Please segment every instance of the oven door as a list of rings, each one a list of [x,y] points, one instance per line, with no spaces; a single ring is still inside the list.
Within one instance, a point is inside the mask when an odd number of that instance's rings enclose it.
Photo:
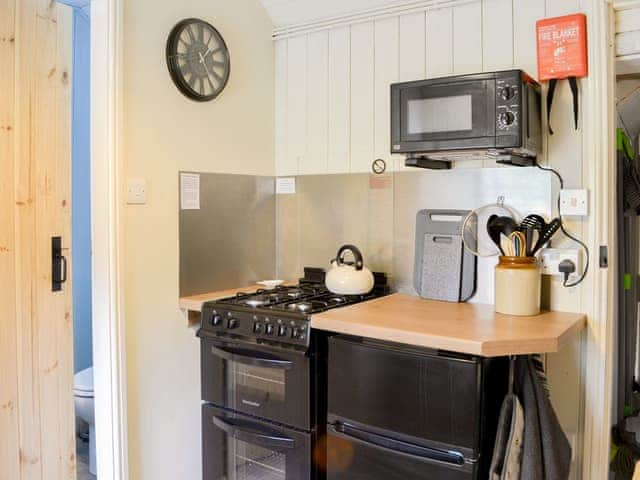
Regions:
[[[209,405],[203,405],[202,411],[203,433],[203,480],[310,480],[312,471],[311,452],[311,434],[276,426],[248,417],[228,412]]]
[[[439,83],[431,81],[392,85],[392,151],[397,153],[418,152],[426,153],[432,151],[491,148],[496,146],[496,114],[495,79],[476,79],[464,81],[455,80]]]
[[[311,358],[303,353],[292,350],[286,350],[207,337],[203,336],[201,340],[202,397],[204,401],[243,413],[307,430],[311,429],[311,395],[310,391],[311,373]]]

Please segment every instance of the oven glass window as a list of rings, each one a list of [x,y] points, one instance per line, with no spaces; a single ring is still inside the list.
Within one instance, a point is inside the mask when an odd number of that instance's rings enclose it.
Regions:
[[[228,438],[230,445],[228,452],[228,457],[229,466],[228,470],[229,476],[229,480],[286,480],[286,454],[270,450],[235,439]]]
[[[407,107],[407,134],[416,134],[459,131],[465,131],[472,130],[472,95],[460,95],[458,96],[440,97],[408,100]]]
[[[229,383],[229,395],[232,396],[230,405],[245,405],[256,408],[260,407],[267,402],[272,403],[284,403],[286,394],[285,381],[286,372],[282,369],[267,368],[248,365],[232,362],[227,371]]]

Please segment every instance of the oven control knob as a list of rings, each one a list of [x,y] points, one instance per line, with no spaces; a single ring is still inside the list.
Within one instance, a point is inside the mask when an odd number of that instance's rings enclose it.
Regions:
[[[501,126],[505,127],[510,125],[514,123],[515,117],[515,115],[511,112],[508,111],[506,112],[499,113],[498,120]]]
[[[304,338],[303,332],[304,334],[304,329],[295,327],[297,328],[295,328],[292,329],[291,337],[294,339],[299,339]]]
[[[262,333],[263,327],[263,325],[259,322],[255,322],[254,325],[253,331],[258,334],[261,333]]]
[[[234,329],[238,327],[238,322],[237,320],[233,318],[229,318],[227,322],[227,328],[230,329]]]
[[[505,101],[509,100],[514,97],[515,93],[514,89],[512,87],[506,86],[500,90],[500,98]]]
[[[213,314],[211,317],[210,321],[211,325],[216,326],[220,324],[222,320],[222,318],[221,316],[217,314]]]
[[[280,325],[278,329],[278,336],[282,337],[287,335],[288,331],[287,327],[283,325]]]
[[[274,331],[274,325],[272,324],[267,324],[265,328],[265,333],[268,335],[273,335]]]

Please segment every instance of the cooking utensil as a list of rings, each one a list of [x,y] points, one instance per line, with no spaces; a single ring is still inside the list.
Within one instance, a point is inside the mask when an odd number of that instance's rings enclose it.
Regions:
[[[513,247],[512,243],[507,236],[501,233],[500,236],[500,248],[503,253],[503,256],[514,256],[513,251]]]
[[[507,254],[504,247],[504,243],[501,237],[503,235],[508,238],[512,233],[518,230],[518,225],[512,217],[491,215],[487,223],[487,231],[489,236],[498,247],[503,255]]]
[[[490,238],[493,242],[498,248],[503,256],[506,254],[502,246],[502,238],[501,240],[502,232],[502,225],[498,223],[497,219],[500,217],[497,215],[493,215],[489,217],[487,224],[487,232]]]
[[[373,289],[374,283],[374,277],[371,271],[364,267],[363,257],[359,249],[353,245],[343,245],[338,251],[335,259],[331,261],[332,268],[327,272],[325,280],[326,287],[333,293],[344,295],[360,295],[369,293]],[[347,253],[351,253],[354,259],[354,262],[345,262],[345,256]]]
[[[491,257],[502,254],[499,249],[499,235],[495,238],[491,238],[487,227],[489,218],[496,217],[508,217],[517,218],[517,213],[512,209],[504,204],[504,197],[498,197],[496,203],[487,204],[477,208],[469,213],[462,224],[462,239],[465,249],[476,257]]]
[[[535,255],[542,247],[548,243],[555,234],[561,227],[561,220],[558,218],[556,218],[547,224],[546,224],[532,251],[532,255]]]
[[[519,230],[525,233],[526,237],[526,256],[532,256],[532,248],[536,243],[544,229],[546,225],[546,221],[542,216],[535,214],[530,214],[525,217],[519,226]]]
[[[526,256],[526,241],[525,234],[519,231],[515,231],[509,235],[509,239],[512,245],[513,249],[513,255],[518,257],[522,257]]]
[[[541,231],[543,230],[546,223],[545,219],[541,216],[536,214],[530,214],[525,217],[521,223],[519,227],[520,231],[524,231],[530,226],[536,230]]]

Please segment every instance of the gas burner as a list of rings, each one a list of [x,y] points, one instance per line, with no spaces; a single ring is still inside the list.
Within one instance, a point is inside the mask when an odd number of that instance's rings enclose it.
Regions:
[[[291,303],[287,305],[287,309],[292,310],[303,312],[306,312],[312,309],[313,307],[312,303],[307,302],[303,302],[301,303]]]
[[[328,300],[328,301],[336,304],[345,303],[347,300],[343,297],[334,297],[329,299]]]
[[[255,308],[261,306],[263,306],[266,302],[263,300],[258,299],[254,298],[249,298],[251,299],[244,300],[243,303],[247,305]]]

